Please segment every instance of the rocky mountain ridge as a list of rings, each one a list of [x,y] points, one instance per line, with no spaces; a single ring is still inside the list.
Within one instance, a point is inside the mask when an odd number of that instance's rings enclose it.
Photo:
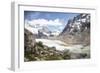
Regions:
[[[68,22],[65,27],[61,34],[69,33],[73,33],[74,34],[75,33],[82,32],[86,30],[90,29],[90,14],[80,14],[78,15],[72,19],[69,19]]]
[[[74,44],[90,44],[90,14],[80,14],[76,16],[72,19],[69,19],[68,22],[62,32],[60,33],[59,38],[63,41],[67,43]]]

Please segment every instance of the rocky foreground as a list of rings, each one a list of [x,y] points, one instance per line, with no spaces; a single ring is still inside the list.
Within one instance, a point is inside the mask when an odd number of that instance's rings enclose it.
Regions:
[[[29,51],[26,51],[25,53],[25,57],[24,61],[26,62],[31,61],[37,61],[52,60],[64,60],[77,59],[81,59],[90,58],[90,52],[89,48],[91,48],[89,46],[85,46],[82,48],[79,49],[81,50],[75,50],[71,51],[66,49],[67,50],[60,51],[55,49],[57,48],[53,47],[48,47],[42,44],[42,42],[37,42],[39,43],[35,43],[34,47],[31,47],[33,48]]]

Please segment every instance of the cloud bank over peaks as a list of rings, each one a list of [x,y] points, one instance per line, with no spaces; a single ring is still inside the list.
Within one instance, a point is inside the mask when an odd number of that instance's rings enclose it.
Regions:
[[[52,32],[53,34],[54,32],[57,33],[59,32],[60,33],[64,27],[64,24],[60,21],[61,20],[57,18],[53,20],[41,19],[34,19],[30,21],[31,20],[25,20],[25,28],[26,28],[31,31],[35,33],[38,33],[38,30],[45,28]]]
[[[59,20],[58,18],[53,20],[41,19],[35,19],[30,21],[26,20],[25,19],[25,24],[27,21],[30,25],[35,26],[59,26],[64,25],[60,22],[60,18]]]

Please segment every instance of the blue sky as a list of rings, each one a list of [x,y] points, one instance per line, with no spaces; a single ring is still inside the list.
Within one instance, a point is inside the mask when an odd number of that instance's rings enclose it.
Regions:
[[[24,20],[26,20],[30,22],[36,23],[37,21],[38,24],[44,24],[44,26],[46,22],[48,29],[50,29],[52,31],[57,31],[55,30],[59,31],[63,30],[63,29],[67,23],[67,21],[70,19],[74,19],[72,18],[76,16],[80,13],[68,13],[54,12],[46,12],[32,11],[24,11]],[[36,25],[34,24],[33,24],[31,25]],[[44,22],[45,23],[43,23],[43,22]]]

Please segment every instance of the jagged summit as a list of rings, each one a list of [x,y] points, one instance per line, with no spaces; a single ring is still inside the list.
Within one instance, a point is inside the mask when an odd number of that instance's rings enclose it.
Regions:
[[[80,14],[76,16],[72,19],[69,19],[68,22],[65,27],[60,34],[59,37],[61,40],[67,43],[74,44],[90,44],[90,14]]]
[[[69,19],[68,22],[65,27],[61,34],[67,34],[68,33],[73,34],[82,32],[87,30],[90,31],[87,29],[90,29],[90,14],[80,14],[78,15],[72,19]]]

